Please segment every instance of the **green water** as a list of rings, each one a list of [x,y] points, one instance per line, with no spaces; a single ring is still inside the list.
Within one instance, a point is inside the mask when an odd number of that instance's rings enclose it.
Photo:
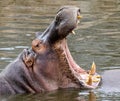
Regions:
[[[31,42],[35,37],[35,32],[44,31],[54,18],[55,15],[59,8],[64,5],[71,5],[78,6],[81,10],[81,14],[83,17],[78,27],[75,31],[77,35],[68,35],[68,42],[70,50],[74,58],[78,64],[88,70],[94,60],[97,65],[97,71],[100,73],[104,72],[104,70],[116,69],[120,69],[120,0],[6,0],[0,0],[0,70],[4,69],[6,65],[13,61],[23,49],[31,47]],[[57,101],[120,101],[120,91],[115,92],[105,93],[108,91],[101,90],[101,87],[92,91],[86,91],[88,90],[83,91],[71,89],[72,90],[61,90],[50,92],[39,94],[18,95],[7,97],[0,97],[1,101]]]

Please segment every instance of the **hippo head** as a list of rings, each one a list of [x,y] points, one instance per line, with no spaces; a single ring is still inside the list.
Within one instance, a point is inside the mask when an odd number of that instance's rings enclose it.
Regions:
[[[49,44],[53,44],[60,40],[64,39],[69,33],[74,33],[74,31],[73,31],[77,26],[79,22],[80,17],[81,19],[80,13],[80,9],[76,7],[75,7],[68,6],[64,7],[60,9],[55,17],[55,18],[48,28],[40,35],[36,38],[39,39],[44,42],[47,42]]]
[[[31,71],[33,72],[37,82],[40,84],[40,88],[44,88],[44,90],[48,90],[48,91],[60,88],[71,88],[69,87],[79,88],[81,87],[90,88],[88,85],[83,82],[82,82],[85,77],[87,77],[83,75],[87,75],[87,72],[76,64],[71,55],[68,47],[66,38],[69,33],[74,32],[72,31],[76,28],[81,17],[80,14],[80,9],[76,7],[68,6],[64,6],[66,7],[62,7],[58,12],[55,18],[48,28],[42,33],[38,34],[36,40],[35,38],[32,42],[32,51],[34,51],[36,55],[36,59],[35,57],[34,62],[30,67],[32,68]]]

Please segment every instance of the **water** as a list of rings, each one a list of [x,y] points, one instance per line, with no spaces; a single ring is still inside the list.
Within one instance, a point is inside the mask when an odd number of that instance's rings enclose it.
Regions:
[[[23,49],[31,47],[31,42],[35,37],[35,32],[40,31],[44,31],[54,18],[55,14],[62,5],[74,5],[80,7],[83,18],[77,29],[75,31],[77,35],[72,35],[68,36],[68,43],[72,54],[77,63],[82,67],[89,69],[94,60],[97,65],[97,71],[102,74],[105,70],[116,69],[120,69],[120,13],[120,0],[10,0],[4,1],[6,0],[0,0],[0,70],[4,69],[6,65],[13,61]],[[47,93],[37,94],[22,95],[18,95],[7,97],[0,97],[1,101],[16,101],[20,100],[31,101],[46,101],[50,100],[55,101],[71,101],[69,100],[76,101],[119,101],[120,99],[119,89],[115,92],[112,91],[108,93],[107,90],[101,90],[101,87],[92,91],[85,90],[83,91],[77,90],[71,89],[73,90],[60,90]]]

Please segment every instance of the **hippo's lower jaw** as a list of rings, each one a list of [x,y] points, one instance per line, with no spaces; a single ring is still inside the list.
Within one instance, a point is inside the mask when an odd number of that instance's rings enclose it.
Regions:
[[[77,64],[76,63],[73,58],[70,52],[67,44],[67,40],[65,39],[61,40],[60,42],[56,43],[56,45],[54,46],[56,49],[55,48],[56,52],[60,50],[61,48],[62,52],[61,54],[62,54],[64,58],[64,62],[66,58],[66,64],[68,64],[68,66],[63,67],[66,72],[69,71],[71,71],[69,75],[69,77],[71,80],[71,82],[73,78],[73,81],[71,85],[69,84],[66,86],[62,86],[62,88],[67,88],[72,87],[77,88],[92,89],[97,87],[99,85],[95,84],[93,85],[89,84],[91,85],[87,84],[86,80],[87,81],[89,78],[89,74]],[[61,57],[59,54],[59,58],[60,58],[59,61],[62,61],[63,65],[64,64],[62,59],[60,57]],[[98,74],[93,73],[96,75]],[[59,67],[62,68],[62,66]],[[65,74],[64,72],[63,76]],[[75,83],[74,85],[72,84]]]

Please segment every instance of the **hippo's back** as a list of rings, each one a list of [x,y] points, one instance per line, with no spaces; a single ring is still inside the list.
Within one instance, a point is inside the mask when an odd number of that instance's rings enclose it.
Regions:
[[[116,69],[114,70],[110,70],[104,71],[103,75],[102,76],[102,83],[101,90],[105,92],[120,92],[120,69]]]

